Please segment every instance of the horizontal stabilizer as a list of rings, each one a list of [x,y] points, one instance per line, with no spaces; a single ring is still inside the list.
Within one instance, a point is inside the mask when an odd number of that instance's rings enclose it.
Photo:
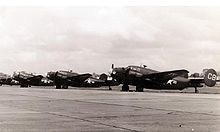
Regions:
[[[205,73],[204,82],[207,86],[211,87],[215,86],[217,78],[217,73],[214,69],[210,69]]]
[[[215,86],[217,79],[217,74],[215,70],[214,69],[211,69],[207,70],[207,71],[204,76],[204,78],[200,77],[202,78],[191,78],[190,81],[192,86],[202,86],[201,83],[204,83],[206,86],[211,87]]]

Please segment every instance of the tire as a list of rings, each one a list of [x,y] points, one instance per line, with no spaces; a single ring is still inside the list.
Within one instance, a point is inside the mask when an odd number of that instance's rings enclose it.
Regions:
[[[128,85],[123,85],[122,88],[121,92],[122,91],[129,91],[129,86]]]
[[[61,85],[56,85],[56,89],[61,89]]]
[[[68,89],[68,85],[62,85],[62,89]]]
[[[141,86],[136,86],[136,92],[143,92],[143,87]]]
[[[28,84],[21,84],[20,86],[21,88],[24,87],[28,87]]]

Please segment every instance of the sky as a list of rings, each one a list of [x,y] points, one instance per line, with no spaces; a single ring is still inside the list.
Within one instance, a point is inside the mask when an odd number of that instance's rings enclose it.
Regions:
[[[150,68],[161,71],[179,69],[188,69],[191,73],[200,72],[205,68],[213,68],[219,71],[220,67],[220,8],[216,7],[192,6],[188,7],[184,6],[94,6],[65,6],[61,7],[53,6],[0,6],[0,72],[12,74],[13,72],[22,70],[37,73],[45,73],[49,71],[64,70],[72,70],[79,73],[94,72],[99,73],[108,72],[112,63],[116,66],[141,65],[145,64]]]

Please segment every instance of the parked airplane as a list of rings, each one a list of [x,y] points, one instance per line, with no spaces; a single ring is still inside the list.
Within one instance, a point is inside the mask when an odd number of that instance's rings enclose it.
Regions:
[[[211,87],[215,85],[217,76],[216,71],[213,69],[209,69],[205,74],[204,78],[199,78],[189,79],[188,76],[188,71],[184,69],[180,70],[176,70],[170,71],[161,72],[144,67],[139,66],[135,66],[121,67],[114,68],[114,65],[112,65],[111,76],[117,80],[120,84],[123,84],[122,89],[122,91],[129,91],[129,85],[133,85],[136,86],[136,91],[138,92],[142,92],[143,88],[154,89],[160,89],[158,90],[164,89],[168,89],[172,90],[176,89],[180,90],[184,89],[188,87],[194,87],[195,89],[195,93],[199,93],[197,87],[203,87],[203,83],[208,86]]]
[[[95,87],[108,86],[110,91],[111,89],[112,91],[111,86],[118,86],[119,84],[116,80],[109,76],[104,73],[100,75],[96,74],[94,74],[87,79],[83,85],[85,87]]]
[[[110,86],[112,86],[117,85],[116,81],[108,80],[108,76],[106,74],[98,75],[93,75],[88,73],[84,74],[80,74],[70,71],[59,71],[55,72],[48,72],[47,77],[52,80],[53,80],[56,87],[58,89],[62,88],[66,89],[69,87],[67,86],[80,87],[96,87],[105,86],[109,86],[109,89],[111,89]]]
[[[61,89],[59,88],[67,89],[69,85],[70,86],[75,86],[77,87],[82,86],[82,83],[91,76],[93,75],[89,74],[81,74],[75,73],[71,71],[58,71],[56,72],[48,72],[47,74],[47,78],[51,79],[52,81],[53,79],[54,84],[56,87],[56,89]]]
[[[11,81],[12,83],[12,77],[9,75],[2,73],[0,73],[0,85],[6,84],[7,85],[12,85]]]
[[[24,71],[19,71],[21,72],[14,72],[13,77],[13,79],[19,82],[21,88],[22,87],[37,86],[52,86],[53,84],[53,82],[52,81],[48,81],[48,79],[46,79],[41,75],[37,75],[32,73],[28,73]]]

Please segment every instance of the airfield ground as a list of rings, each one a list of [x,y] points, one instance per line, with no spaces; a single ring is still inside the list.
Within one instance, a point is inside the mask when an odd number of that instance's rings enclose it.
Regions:
[[[194,89],[189,89],[182,91],[162,91],[146,90],[142,93],[134,92],[120,92],[118,87],[113,87],[113,91],[109,91],[104,88],[98,89],[81,88],[59,89],[55,89],[52,87],[42,87],[20,88],[17,86],[0,86],[0,131],[3,132],[44,132],[42,131],[52,132],[56,131],[58,132],[89,131],[87,132],[108,131],[159,131],[168,132],[172,131],[185,132],[196,131],[194,132],[220,131],[220,93],[220,87],[208,88],[201,88],[199,94],[193,94]]]

